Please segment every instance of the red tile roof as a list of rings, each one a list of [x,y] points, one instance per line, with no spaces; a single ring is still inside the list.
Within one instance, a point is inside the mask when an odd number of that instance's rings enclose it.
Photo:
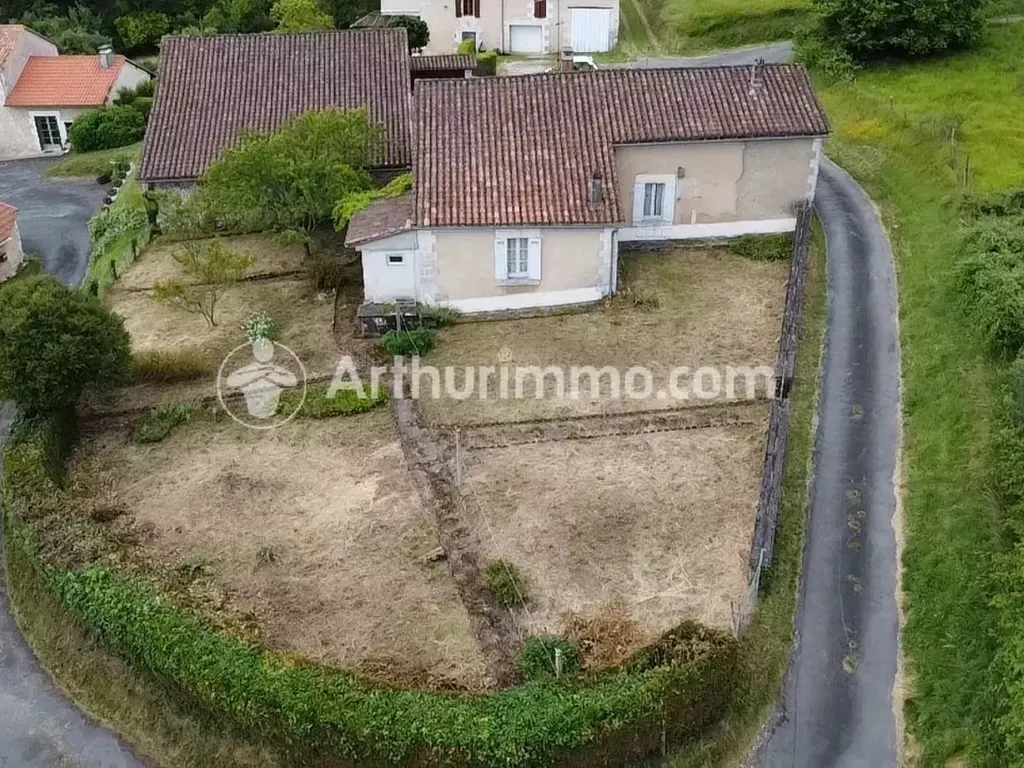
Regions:
[[[25,26],[14,24],[2,24],[0,27],[0,66],[3,66],[8,58],[15,49],[22,34],[25,30]]]
[[[5,203],[0,200],[0,243],[7,241],[12,235],[16,224],[18,209]]]
[[[355,215],[347,227],[345,245],[349,247],[397,234],[410,229],[412,224],[413,202],[411,193],[398,198],[381,200]]]
[[[512,77],[416,81],[414,100],[413,163],[416,226],[486,226],[620,223],[622,219],[613,146],[627,144],[776,137],[821,136],[830,130],[803,66],[784,64],[749,67],[637,70],[621,70]],[[589,203],[590,179],[600,172],[605,190],[602,204]]]
[[[6,106],[29,107],[95,107],[105,105],[127,60],[122,56],[115,56],[112,65],[105,69],[101,66],[99,55],[88,55],[32,56],[28,60],[13,90],[6,100]]]
[[[140,167],[141,181],[194,181],[246,128],[266,132],[277,130],[287,119],[312,111],[335,107],[346,108],[368,107],[371,117],[388,128],[388,144],[380,166],[399,167],[410,164],[409,137],[409,58],[405,29],[366,29],[286,35],[234,35],[207,37],[175,37],[163,41],[159,69],[161,77],[145,140]]]

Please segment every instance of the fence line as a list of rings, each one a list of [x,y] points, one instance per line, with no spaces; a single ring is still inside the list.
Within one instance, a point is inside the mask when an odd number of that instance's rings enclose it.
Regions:
[[[803,323],[805,285],[810,259],[811,231],[811,207],[805,202],[798,211],[787,289],[777,365],[775,398],[771,407],[763,470],[758,500],[754,531],[749,558],[748,594],[736,617],[737,631],[743,631],[757,609],[764,573],[772,566],[776,535],[781,508],[782,492],[790,417],[790,396],[796,371],[796,355]]]

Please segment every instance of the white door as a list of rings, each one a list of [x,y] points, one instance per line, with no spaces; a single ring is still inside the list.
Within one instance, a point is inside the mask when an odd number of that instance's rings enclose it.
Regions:
[[[570,44],[574,53],[595,52],[602,52],[610,50],[612,46],[612,9],[602,8],[571,8],[570,25]]]
[[[544,53],[543,38],[543,28],[539,25],[517,25],[510,25],[510,49],[512,53],[524,53],[537,54]]]

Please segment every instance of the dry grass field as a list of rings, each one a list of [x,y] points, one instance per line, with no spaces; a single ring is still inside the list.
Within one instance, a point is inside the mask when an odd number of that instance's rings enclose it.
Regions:
[[[439,687],[481,688],[486,673],[467,616],[444,562],[428,563],[422,557],[438,546],[431,512],[422,506],[398,445],[390,413],[381,411],[359,416],[293,423],[264,434],[243,428],[229,420],[196,422],[147,447],[130,442],[123,426],[86,433],[72,467],[76,489],[100,507],[123,509],[146,534],[138,545],[143,556],[155,564],[207,574],[223,594],[232,612],[248,617],[267,647],[339,666],[360,669],[381,679]]]
[[[577,616],[586,620],[610,611],[626,615],[635,628],[634,641],[636,648],[687,618],[718,628],[732,629],[732,603],[740,601],[746,592],[747,562],[762,464],[768,407],[764,406],[758,423],[522,445],[465,452],[479,536],[491,559],[502,558],[518,566],[526,580],[530,601],[520,618],[530,632],[562,634]]]
[[[599,309],[582,313],[518,319],[458,323],[441,334],[435,349],[423,362],[439,367],[454,366],[456,386],[463,388],[465,366],[559,366],[567,371],[572,366],[613,366],[623,375],[632,366],[646,366],[652,371],[654,390],[668,393],[671,369],[685,365],[692,370],[705,366],[774,366],[789,266],[787,261],[762,262],[740,257],[720,248],[681,248],[662,252],[622,254],[625,293]],[[434,424],[473,424],[621,412],[693,405],[707,400],[650,397],[641,401],[614,397],[604,378],[599,397],[591,397],[588,382],[578,398],[557,398],[555,377],[545,377],[543,396],[538,399],[533,377],[524,383],[522,398],[498,399],[498,374],[492,377],[487,397],[481,399],[479,387],[469,399],[422,397],[420,404],[426,422]],[[423,378],[421,391],[429,391],[429,379]]]

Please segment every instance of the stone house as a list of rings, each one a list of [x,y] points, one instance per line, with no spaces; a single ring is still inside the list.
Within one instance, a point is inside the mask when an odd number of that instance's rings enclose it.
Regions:
[[[620,70],[496,78],[420,81],[415,84],[412,133],[413,191],[402,199],[381,202],[353,218],[345,242],[361,252],[366,303],[383,303],[401,299],[451,306],[468,314],[594,302],[615,292],[620,244],[705,239],[794,231],[796,204],[813,198],[828,123],[802,65],[783,64],[699,69]]]
[[[108,46],[95,55],[59,55],[54,43],[21,25],[0,25],[0,161],[62,152],[67,148],[70,124],[80,115],[90,110],[111,104],[120,89],[133,87],[152,78],[153,74],[122,56],[114,55]]]

